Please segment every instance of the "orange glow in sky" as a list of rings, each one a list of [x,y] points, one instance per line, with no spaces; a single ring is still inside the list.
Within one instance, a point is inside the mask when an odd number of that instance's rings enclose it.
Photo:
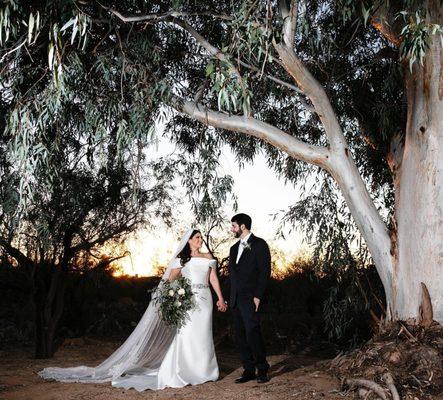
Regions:
[[[166,267],[178,245],[178,235],[174,235],[172,231],[157,232],[151,233],[146,230],[140,230],[136,234],[129,237],[124,243],[122,247],[118,249],[118,253],[122,254],[128,250],[128,255],[114,262],[118,269],[113,276],[127,275],[148,276],[158,275],[160,268]],[[271,249],[274,267],[273,276],[277,277],[283,277],[289,263],[293,261],[295,257],[295,252],[290,252],[282,250],[279,242],[270,240],[269,243]],[[236,239],[232,237],[232,242],[228,243],[224,248],[220,249],[215,255],[220,258],[225,257],[229,251],[229,246],[234,244]],[[202,252],[207,251],[203,247]]]
[[[165,231],[160,234],[157,232],[151,233],[145,230],[140,230],[126,239],[120,251],[122,252],[127,251],[128,255],[116,261],[114,264],[118,266],[125,275],[152,276],[158,274],[159,267],[166,267],[172,256],[177,240],[171,232]],[[118,276],[119,274],[113,274]]]

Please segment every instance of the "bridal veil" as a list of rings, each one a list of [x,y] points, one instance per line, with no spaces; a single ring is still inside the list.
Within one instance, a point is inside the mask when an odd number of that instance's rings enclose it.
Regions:
[[[167,325],[161,320],[157,302],[151,301],[141,319],[131,334],[121,346],[99,365],[95,367],[81,366],[65,368],[55,367],[46,368],[37,373],[44,379],[52,379],[63,382],[100,383],[110,381],[124,374],[129,374],[133,371],[141,370],[146,371],[158,369],[176,333],[176,329]],[[192,235],[193,229],[188,229],[181,240],[159,283],[158,288],[167,280],[175,260]],[[154,299],[158,292],[153,292]]]

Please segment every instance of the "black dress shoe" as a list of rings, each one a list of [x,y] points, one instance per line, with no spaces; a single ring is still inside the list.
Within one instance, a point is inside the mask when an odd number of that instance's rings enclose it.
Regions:
[[[235,380],[235,383],[244,383],[255,379],[256,377],[255,373],[243,373],[242,376],[241,376]]]
[[[268,373],[261,373],[257,375],[257,382],[260,383],[265,383],[270,381],[270,377],[266,374]]]

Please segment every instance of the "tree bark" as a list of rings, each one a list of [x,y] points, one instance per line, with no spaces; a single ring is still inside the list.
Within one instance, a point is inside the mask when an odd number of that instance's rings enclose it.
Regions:
[[[390,238],[385,224],[381,218],[371,198],[363,180],[356,166],[335,112],[324,89],[298,58],[293,50],[287,46],[274,44],[286,69],[310,99],[323,125],[330,144],[330,166],[329,171],[334,178],[345,199],[357,226],[367,244],[384,287],[388,304],[391,304],[391,287],[393,267],[392,262],[392,247]]]
[[[394,303],[393,308],[395,319],[416,318],[419,314],[421,299],[421,282],[427,286],[431,300],[435,320],[443,323],[443,147],[443,55],[439,37],[434,35],[431,39],[430,47],[426,54],[423,67],[415,65],[411,74],[408,66],[405,66],[408,107],[408,116],[403,156],[395,180],[397,236],[397,250],[395,256],[395,267],[392,286]],[[441,12],[438,7],[438,23],[442,21]]]
[[[392,243],[385,224],[382,220],[373,202],[349,151],[344,154],[339,153],[332,156],[331,162],[333,166],[331,173],[341,191],[344,198],[353,217],[357,227],[365,240],[375,264],[376,268],[384,287],[387,304],[388,312],[392,302],[392,288],[391,288],[393,269]]]

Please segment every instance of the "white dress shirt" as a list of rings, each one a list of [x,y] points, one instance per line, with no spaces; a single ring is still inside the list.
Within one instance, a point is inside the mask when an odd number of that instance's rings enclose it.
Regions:
[[[236,262],[237,263],[238,263],[242,253],[243,253],[244,247],[243,245],[247,242],[252,233],[250,233],[242,239],[240,241]]]

